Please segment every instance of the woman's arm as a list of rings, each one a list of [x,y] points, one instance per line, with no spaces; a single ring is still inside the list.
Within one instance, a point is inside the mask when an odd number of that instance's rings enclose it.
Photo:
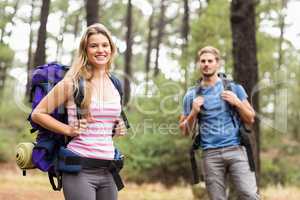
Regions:
[[[71,136],[76,136],[79,134],[79,130],[73,127],[63,123],[57,120],[50,115],[55,109],[61,105],[65,104],[70,97],[72,96],[73,92],[73,84],[72,80],[68,79],[64,79],[58,83],[40,102],[33,111],[31,115],[31,119],[36,123],[47,129],[57,133],[60,133],[64,135]],[[80,128],[84,128],[86,123],[87,122],[80,122]]]

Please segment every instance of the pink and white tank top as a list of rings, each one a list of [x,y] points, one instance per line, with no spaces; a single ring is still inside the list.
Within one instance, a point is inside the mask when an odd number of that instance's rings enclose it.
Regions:
[[[94,122],[88,122],[86,132],[82,133],[78,136],[73,138],[68,144],[67,148],[77,154],[84,157],[107,160],[114,160],[114,146],[112,138],[112,130],[116,119],[119,118],[121,110],[120,97],[118,92],[114,87],[114,96],[115,98],[109,101],[101,101],[93,96],[92,99],[90,109],[91,114],[94,119]],[[75,120],[77,120],[76,112],[76,108],[75,104],[73,105],[67,106],[68,114],[68,124],[74,124]]]

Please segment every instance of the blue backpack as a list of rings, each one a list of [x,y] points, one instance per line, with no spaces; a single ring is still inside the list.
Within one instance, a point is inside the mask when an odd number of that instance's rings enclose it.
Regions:
[[[75,155],[67,155],[71,153],[67,151],[64,148],[71,139],[61,134],[55,133],[42,127],[31,120],[31,115],[30,113],[28,120],[32,126],[31,133],[38,131],[35,145],[32,152],[32,163],[39,169],[45,172],[48,172],[50,182],[54,190],[60,190],[62,186],[62,171],[73,172],[78,172],[81,168],[80,163],[75,165],[71,164],[70,165],[63,162],[60,158],[61,156],[73,158]],[[30,96],[30,101],[32,104],[32,111],[42,99],[58,82],[62,80],[69,68],[69,67],[56,62],[52,62],[35,68],[32,74]],[[77,112],[77,118],[81,119],[81,111],[80,106],[83,99],[84,90],[83,88],[84,80],[80,79],[78,83],[79,85],[79,89],[75,90],[73,94]],[[113,174],[119,182],[116,182],[119,190],[124,187],[120,177],[117,177],[119,172],[123,166],[123,158],[121,153],[115,148],[115,161],[118,162],[113,164],[118,168],[111,170],[117,172],[117,174]],[[66,108],[62,105],[56,109],[51,113],[51,116],[64,123],[68,123]],[[110,73],[110,79],[120,94],[122,105],[122,99],[123,95],[122,86],[120,80]],[[122,108],[121,115],[125,124],[126,128],[130,128],[130,127],[126,116]],[[54,178],[56,178],[57,186],[55,183]]]

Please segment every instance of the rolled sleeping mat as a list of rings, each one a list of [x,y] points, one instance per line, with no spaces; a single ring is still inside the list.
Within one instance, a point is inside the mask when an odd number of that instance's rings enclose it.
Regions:
[[[17,145],[16,152],[16,162],[18,166],[22,169],[31,169],[35,168],[34,164],[32,162],[32,152],[34,145],[34,143],[28,142],[24,143],[20,143]]]

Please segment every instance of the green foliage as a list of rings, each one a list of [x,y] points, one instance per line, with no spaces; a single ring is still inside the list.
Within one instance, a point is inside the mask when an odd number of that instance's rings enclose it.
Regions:
[[[14,52],[8,45],[1,43],[0,44],[0,62],[5,62],[3,63],[7,64],[11,63],[14,57]]]
[[[219,49],[223,58],[225,62],[225,71],[230,73],[230,71],[232,64],[232,60],[231,51],[232,47],[230,26],[229,15],[229,2],[226,0],[220,0],[216,1],[211,1],[208,7],[204,8],[200,11],[200,17],[196,19],[192,22],[191,28],[191,32],[192,38],[189,46],[190,50],[191,61],[195,58],[196,52],[201,48],[208,45],[210,46],[214,46]]]
[[[271,73],[275,71],[277,67],[276,64],[277,63],[275,58],[274,55],[274,54],[276,51],[278,39],[270,36],[268,34],[260,32],[258,32],[257,35],[257,50],[258,54],[259,66],[261,77],[267,72],[269,72]]]
[[[299,165],[294,164],[292,165],[286,163],[290,163],[290,159],[286,158],[286,156],[282,155],[283,156],[273,159],[274,160],[264,159],[262,161],[262,166],[261,182],[262,186],[267,186],[268,184],[275,185],[279,184],[284,185],[295,185],[300,186],[300,178]]]
[[[9,80],[6,88],[5,88],[3,97],[0,104],[0,114],[1,112],[0,119],[0,161],[6,161],[14,159],[15,148],[17,143],[24,142],[33,141],[34,135],[30,133],[30,129],[29,124],[26,120],[29,113],[24,112],[16,103],[15,98],[16,93],[14,93],[12,80]]]
[[[12,157],[12,153],[9,151],[8,150],[10,149],[12,141],[10,135],[11,135],[11,131],[9,129],[5,129],[1,127],[0,142],[0,162],[4,162],[10,160]]]
[[[176,184],[179,180],[188,178],[189,166],[188,160],[187,141],[185,141],[177,135],[160,135],[160,133],[145,133],[147,134],[139,133],[141,134],[134,137],[130,137],[127,141],[122,141],[123,145],[121,146],[127,156],[126,163],[126,172],[128,179],[139,182],[152,181],[162,182],[168,184]]]
[[[262,159],[262,175],[261,180],[262,180],[261,184],[264,186],[271,183],[272,184],[282,183],[284,180],[284,174],[281,173],[280,166],[274,164],[272,160],[268,160],[264,159],[263,161]]]
[[[152,97],[135,97],[134,103],[127,112],[131,123],[132,127],[127,137],[123,138],[118,141],[118,146],[120,146],[126,156],[125,174],[127,175],[129,180],[140,182],[151,181],[160,181],[169,184],[175,184],[182,180],[190,181],[190,168],[188,156],[188,150],[190,143],[189,139],[185,139],[179,134],[178,123],[178,118],[181,108],[181,100],[183,95],[177,87],[178,83],[158,77],[155,82],[156,88]]]
[[[51,7],[52,11],[56,11],[59,10],[63,12],[67,12],[68,10],[69,5],[69,1],[62,1],[56,0],[52,2],[51,3]]]
[[[261,185],[264,187],[270,184],[273,185],[281,184],[282,185],[300,185],[300,175],[299,171],[300,159],[299,153],[300,149],[300,146],[298,142],[294,141],[285,133],[281,133],[277,132],[270,128],[264,128],[264,131],[262,135],[262,145],[261,152],[262,150],[261,163],[261,175],[260,179],[261,181]]]

